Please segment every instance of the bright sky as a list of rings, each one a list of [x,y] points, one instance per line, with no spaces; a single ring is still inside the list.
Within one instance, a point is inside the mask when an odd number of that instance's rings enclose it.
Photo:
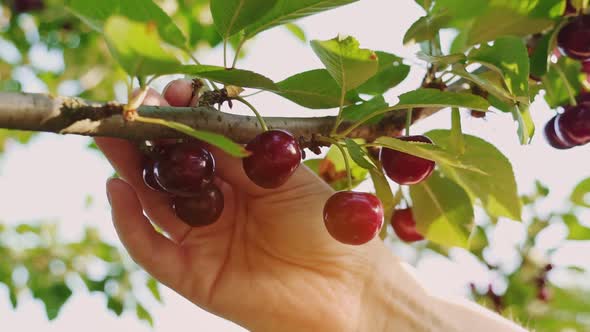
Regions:
[[[110,222],[110,214],[104,191],[104,180],[112,174],[112,169],[97,153],[84,149],[90,140],[80,137],[61,137],[56,135],[44,134],[27,147],[10,146],[0,165],[0,220],[11,223],[41,220],[59,220],[64,238],[77,238],[85,225],[97,226],[108,240],[118,243]],[[508,114],[492,114],[484,121],[464,117],[465,131],[492,141],[512,160],[521,192],[531,191],[535,179],[540,179],[553,190],[544,210],[560,210],[573,187],[580,179],[590,176],[590,170],[586,163],[590,150],[588,146],[566,151],[559,151],[549,148],[539,134],[531,146],[523,147],[518,145],[515,128]],[[346,7],[305,19],[300,22],[310,39],[331,39],[338,33],[352,35],[358,38],[363,47],[392,52],[409,59],[408,63],[415,65],[420,62],[414,57],[417,47],[403,47],[401,41],[405,31],[422,12],[412,1],[365,0]],[[105,298],[80,291],[68,301],[58,319],[47,323],[41,302],[31,300],[28,295],[21,297],[21,305],[16,312],[10,309],[5,289],[0,286],[0,315],[3,326],[8,330],[35,331],[89,331],[122,330],[130,332],[151,330],[148,326],[139,322],[132,313],[119,318],[105,310]],[[278,28],[264,33],[257,41],[248,44],[247,49],[249,56],[237,66],[263,73],[276,81],[302,71],[323,66],[308,46],[298,41],[284,29]],[[460,250],[453,253],[454,262],[426,259],[419,267],[418,276],[434,290],[463,296],[466,282],[474,280],[483,285],[494,279],[472,257]],[[239,327],[208,314],[168,290],[164,290],[165,305],[153,304],[149,307],[154,314],[156,331],[242,331]],[[266,92],[250,99],[266,115],[322,115],[330,112],[312,112]],[[500,257],[504,260],[513,255],[512,244],[523,237],[522,226],[507,220],[495,232],[494,237],[502,239],[501,244],[489,252],[490,257]],[[416,126],[413,132],[418,133],[434,128],[447,128],[451,125],[449,113],[441,112]],[[398,93],[418,87],[423,71],[414,66],[412,76],[387,96],[391,104]],[[560,255],[563,262],[581,262],[580,252],[589,252],[590,247],[572,244]],[[541,128],[553,114],[544,103],[535,103],[532,109],[536,124]],[[549,246],[564,236],[564,228],[557,224],[543,237],[542,246]],[[26,70],[20,72],[26,92],[45,92],[44,86],[31,80]],[[57,66],[61,63],[59,54],[48,55],[42,48],[34,50],[39,61]],[[197,57],[205,64],[222,64],[220,49]],[[411,250],[401,245],[394,245],[393,251],[411,260]],[[84,206],[88,193],[96,198],[90,210]],[[161,81],[157,83],[160,88],[167,82]]]

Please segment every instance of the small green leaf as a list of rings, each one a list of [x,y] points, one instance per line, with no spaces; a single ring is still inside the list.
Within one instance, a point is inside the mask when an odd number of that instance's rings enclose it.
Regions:
[[[277,4],[277,0],[211,0],[210,5],[211,13],[216,27],[223,39],[227,39],[240,31],[249,25],[257,21],[262,16],[271,10]]]
[[[341,88],[346,92],[356,88],[365,82],[376,74],[379,66],[378,57],[375,52],[365,49],[360,49],[358,41],[352,37],[342,38],[338,37],[333,39],[325,41],[321,41],[315,40],[311,42],[312,48],[325,66],[328,71],[336,81]]]
[[[435,39],[440,29],[446,26],[452,21],[452,17],[443,12],[441,13],[430,14],[422,17],[412,24],[412,25],[406,32],[403,39],[403,44],[418,43]]]
[[[465,55],[461,53],[442,56],[432,56],[427,54],[423,52],[419,52],[417,56],[420,59],[429,63],[445,65],[451,65],[457,63],[463,63],[468,59]]]
[[[44,303],[47,316],[48,320],[54,320],[58,315],[60,311],[64,304],[65,304],[72,294],[72,292],[68,286],[63,282],[59,282],[49,286],[45,288],[41,287],[33,289],[33,297],[40,299]]]
[[[305,32],[299,25],[292,23],[286,23],[285,26],[289,32],[302,42],[306,42],[307,40]]]
[[[326,109],[340,106],[341,93],[341,89],[326,69],[317,69],[298,74],[288,78],[283,81],[276,84],[278,88],[277,94],[282,96],[302,106],[313,109]],[[348,98],[344,101],[346,106],[352,102]]]
[[[399,98],[399,102],[395,107],[400,109],[405,108],[434,107],[438,107],[442,108],[447,107],[456,107],[482,111],[486,112],[490,106],[489,102],[481,97],[468,93],[462,93],[443,91],[436,89],[419,89],[400,95]]]
[[[359,166],[368,170],[375,169],[375,165],[368,159],[367,153],[355,140],[351,139],[345,139],[346,146],[351,157],[354,162]]]
[[[372,99],[368,101],[358,104],[349,106],[343,109],[342,118],[347,121],[354,122],[358,121],[372,113],[382,111],[390,106],[386,102],[383,96],[377,96]],[[379,122],[383,116],[376,116],[364,123],[370,124]]]
[[[549,69],[547,73],[542,80],[545,92],[545,100],[549,105],[549,107],[554,108],[565,105],[571,105],[571,97],[576,97],[582,89],[582,79],[585,79],[585,75],[582,74],[582,66],[580,62],[566,57],[561,57],[556,64],[550,64]]]
[[[146,285],[155,299],[162,304],[162,300],[159,288],[159,284],[157,280],[153,278],[149,277],[148,278]]]
[[[124,308],[123,302],[119,299],[111,296],[108,296],[107,303],[107,308],[113,312],[118,316],[121,316],[122,313]]]
[[[581,241],[586,241],[590,240],[590,227],[583,226],[577,216],[573,214],[566,214],[562,216],[563,220],[568,229],[568,240]]]
[[[483,252],[485,248],[489,246],[489,241],[485,229],[480,226],[475,226],[469,238],[469,250],[477,257],[483,260]]]
[[[231,85],[248,88],[254,88],[274,91],[278,89],[274,82],[268,78],[260,74],[248,70],[232,69],[227,69],[219,66],[203,65],[184,65],[174,72],[170,72],[167,74],[180,73],[187,74],[222,83],[226,85]]]
[[[403,63],[402,58],[392,54],[380,51],[376,51],[379,60],[379,66],[377,74],[358,87],[355,91],[361,94],[366,94],[376,96],[381,95],[402,82],[407,77],[410,72],[410,66]]]
[[[435,172],[429,179],[419,184],[410,187],[410,192],[412,200],[414,217],[415,217],[418,231],[431,241],[446,246],[455,246],[464,248],[468,248],[468,240],[474,218],[474,213],[471,201],[468,195],[459,185]]]
[[[136,307],[136,313],[137,317],[139,320],[147,322],[152,328],[154,325],[153,319],[151,315],[144,306],[137,302]]]
[[[516,220],[521,220],[522,208],[518,194],[515,176],[509,160],[493,145],[475,136],[464,135],[465,147],[465,153],[457,157],[457,162],[477,168],[481,172],[475,172],[461,168],[454,167],[450,164],[440,163],[438,165],[442,173],[459,184],[474,198],[478,198],[489,215],[495,217],[506,217]],[[444,150],[450,146],[450,132],[446,130],[434,130],[425,134]]]
[[[359,0],[278,0],[275,6],[263,16],[259,15],[260,19],[253,23],[245,29],[245,38],[249,39],[261,32],[279,25],[285,24],[301,18],[332,9],[358,1]]]
[[[583,207],[590,208],[590,177],[580,182],[575,188],[572,193],[570,197],[571,202],[579,206]]]

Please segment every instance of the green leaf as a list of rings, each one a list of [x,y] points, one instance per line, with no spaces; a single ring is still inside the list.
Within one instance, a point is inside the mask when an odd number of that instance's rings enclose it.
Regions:
[[[311,42],[312,48],[325,66],[328,71],[336,81],[341,88],[346,92],[358,87],[376,74],[379,66],[377,55],[372,51],[365,49],[360,49],[358,41],[352,37],[342,38],[338,37],[333,39],[325,41],[321,41],[315,40]]]
[[[124,308],[123,302],[119,299],[111,296],[108,296],[107,303],[107,308],[113,312],[118,316],[121,316],[122,313]]]
[[[157,280],[153,278],[149,277],[148,278],[146,285],[155,299],[162,304],[162,300],[159,288],[159,284]]]
[[[289,32],[302,42],[306,42],[307,38],[305,32],[299,25],[292,23],[286,23],[285,26]]]
[[[585,78],[582,72],[582,66],[580,62],[566,57],[561,57],[556,64],[550,64],[547,74],[544,76],[542,81],[544,86],[545,93],[544,98],[551,108],[555,108],[561,106],[570,104],[570,95],[574,97],[578,95],[582,89],[582,78]]]
[[[51,285],[47,287],[32,288],[33,296],[39,299],[44,303],[47,317],[49,320],[53,320],[58,317],[59,312],[63,306],[67,301],[72,294],[72,292],[68,286],[63,282],[58,282]]]
[[[495,217],[506,217],[515,220],[521,220],[522,209],[519,197],[514,173],[509,160],[493,145],[475,136],[464,135],[465,147],[465,153],[457,157],[459,163],[466,164],[481,170],[481,172],[475,172],[461,168],[454,167],[450,164],[440,163],[438,165],[442,173],[463,187],[472,197],[480,200],[484,208],[489,215]],[[448,149],[450,142],[450,130],[434,130],[425,134],[443,149]]]
[[[186,43],[186,39],[180,30],[163,10],[151,0],[104,0],[98,1],[76,0],[66,0],[66,6],[71,10],[91,27],[99,32],[103,32],[105,26],[110,17],[115,16],[119,16],[138,23],[148,24],[154,27],[165,42],[180,48],[184,47]],[[142,39],[140,34],[133,34],[133,36]],[[125,30],[120,30],[121,33],[130,34]]]
[[[343,109],[342,118],[347,121],[354,122],[358,121],[370,114],[381,111],[388,108],[389,106],[386,102],[383,96],[377,96],[372,99],[368,101],[358,104],[349,106]],[[383,116],[376,116],[365,122],[365,123],[370,124],[379,122]]]
[[[177,58],[171,53],[162,49],[162,41],[153,23],[142,23],[134,22],[120,16],[112,16],[105,22],[104,33],[110,49],[114,56],[124,69],[131,76],[145,76],[153,74],[158,74],[175,73],[180,64]]]
[[[99,281],[97,281],[85,276],[82,277],[82,278],[87,287],[88,291],[91,292],[104,292],[105,290],[105,286],[108,280],[108,278],[103,279]]]
[[[489,241],[485,229],[480,226],[476,226],[473,230],[469,238],[469,250],[478,258],[483,260],[483,252],[485,248],[489,246]]]
[[[147,322],[152,328],[154,325],[153,319],[151,315],[144,306],[137,302],[136,307],[136,313],[137,317],[139,320]]]
[[[243,146],[236,143],[222,135],[210,132],[202,131],[194,129],[184,124],[166,120],[154,118],[143,117],[137,120],[142,122],[160,125],[173,129],[200,140],[215,146],[227,153],[235,157],[245,157],[249,155],[249,153]]]
[[[569,231],[567,240],[581,241],[585,241],[590,240],[590,228],[582,225],[580,221],[576,215],[572,214],[564,214],[562,218]]]
[[[452,19],[453,18],[444,12],[442,13],[429,14],[420,18],[409,28],[404,36],[403,41],[404,44],[417,43],[433,40],[441,28],[448,26]]]
[[[298,19],[335,8],[358,1],[359,0],[278,0],[274,7],[257,21],[249,26],[245,30],[245,38],[249,39],[261,32],[276,26],[291,22]]]
[[[530,66],[531,76],[537,78],[541,78],[547,73],[549,66],[551,62],[550,59],[554,50],[556,46],[556,42],[553,37],[558,31],[556,28],[553,33],[543,35],[539,40],[536,45],[534,49],[533,53],[530,57]]]
[[[574,189],[570,197],[571,202],[579,206],[583,207],[590,208],[590,178],[587,178],[579,183]]]
[[[504,37],[496,40],[492,46],[486,45],[482,45],[478,48],[471,51],[468,57],[470,61],[478,62],[488,66],[490,65],[500,70],[503,75],[506,85],[513,96],[524,97],[528,100],[529,92],[529,82],[530,64],[526,47],[522,39],[513,37]]]
[[[345,141],[348,152],[353,161],[359,166],[368,170],[375,169],[375,165],[368,159],[367,153],[355,140],[351,139],[346,139]]]
[[[275,91],[278,89],[274,82],[268,78],[260,74],[251,71],[238,69],[227,69],[223,67],[208,65],[185,65],[180,67],[181,68],[174,73],[181,73],[191,75],[221,83],[228,85],[232,85],[247,88],[254,88]],[[172,74],[175,72],[171,72],[168,74]]]
[[[298,74],[288,78],[285,80],[276,84],[278,88],[277,94],[282,96],[302,106],[312,109],[326,109],[340,106],[341,93],[341,89],[327,70],[323,69],[317,69]],[[352,101],[347,98],[344,105],[349,105]]]
[[[210,0],[210,7],[212,16],[217,29],[223,38],[227,39],[240,31],[249,25],[257,21],[259,17],[267,13],[277,4],[277,0]]]
[[[451,65],[457,63],[463,63],[468,59],[463,53],[446,55],[444,56],[432,56],[427,54],[423,52],[419,52],[417,55],[418,58],[429,63],[445,65]]]
[[[413,211],[417,226],[418,231],[431,241],[441,245],[467,248],[469,235],[474,218],[474,214],[471,201],[467,193],[458,185],[449,179],[443,177],[436,171],[429,179],[419,184],[410,187],[410,193],[413,205]]]
[[[361,94],[366,94],[375,96],[384,94],[386,92],[399,84],[407,77],[410,72],[410,66],[402,63],[402,58],[392,54],[380,51],[375,51],[378,57],[379,65],[377,74],[358,87],[355,91]]]
[[[399,103],[394,106],[398,109],[409,108],[432,107],[438,107],[442,108],[449,107],[456,107],[482,111],[486,112],[490,106],[489,102],[483,98],[469,93],[462,93],[443,91],[436,89],[419,89],[400,95],[399,98]]]

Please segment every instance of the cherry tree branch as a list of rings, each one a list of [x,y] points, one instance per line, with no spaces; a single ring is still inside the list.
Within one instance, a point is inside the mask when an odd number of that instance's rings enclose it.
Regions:
[[[123,105],[116,103],[95,103],[72,97],[58,97],[42,94],[0,92],[0,128],[94,136],[114,137],[135,140],[143,140],[165,138],[181,138],[185,137],[182,133],[160,126],[137,122],[126,122],[122,116]],[[138,111],[141,116],[152,117],[179,122],[194,128],[222,134],[239,143],[246,143],[262,131],[255,117],[220,112],[210,107],[185,108],[142,106]],[[314,135],[329,135],[336,118],[335,116],[306,118],[288,117],[264,117],[269,128],[285,129],[306,141],[311,141]],[[382,136],[394,136],[400,134],[405,125],[407,111],[396,111],[387,115],[377,123],[364,125],[354,130],[349,136],[353,137],[364,138],[370,141]],[[426,108],[419,111],[414,110],[414,122],[440,110],[435,108]],[[343,123],[343,129],[350,123]]]

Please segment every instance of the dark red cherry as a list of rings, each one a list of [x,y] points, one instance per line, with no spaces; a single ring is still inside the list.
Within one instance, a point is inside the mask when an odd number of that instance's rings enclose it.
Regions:
[[[576,145],[569,144],[561,139],[556,132],[556,127],[555,123],[556,117],[553,117],[545,126],[544,131],[545,137],[548,143],[553,147],[557,149],[569,149],[574,147]]]
[[[574,59],[583,60],[590,58],[590,15],[582,15],[574,18],[561,29],[557,38],[558,45],[562,53]]]
[[[424,240],[424,237],[417,231],[416,224],[413,214],[412,208],[407,208],[405,209],[401,209],[394,211],[391,221],[392,226],[395,232],[400,239],[406,242],[414,242]]]
[[[171,147],[164,152],[157,160],[154,167],[155,178],[162,188],[171,193],[180,196],[191,196],[196,195],[213,181],[215,165],[214,159],[210,152],[199,144],[195,143],[182,143]]]
[[[285,183],[300,165],[302,156],[300,147],[298,141],[288,132],[281,130],[270,130],[259,135],[247,144],[246,149],[251,152],[250,156],[243,159],[243,168],[248,177],[256,184],[261,187],[270,189],[279,187]]]
[[[579,105],[568,108],[564,113],[557,116],[556,120],[556,135],[563,141],[572,145],[582,145],[590,142],[590,104],[581,103]]]
[[[219,188],[212,184],[204,189],[195,196],[191,197],[182,197],[178,196],[173,198],[173,207],[177,216],[185,223],[193,227],[200,227],[210,225],[214,223],[219,219],[224,207],[224,198],[223,194]]]
[[[45,8],[45,5],[43,0],[14,0],[13,7],[15,13],[21,13],[37,11],[41,10]]]
[[[325,225],[330,235],[335,239],[345,244],[354,245],[361,245],[366,243],[373,239],[378,233],[383,225],[384,217],[383,207],[381,202],[375,195],[367,193],[347,191],[342,191],[335,194],[329,198],[324,207],[323,216]]]
[[[143,179],[145,184],[151,189],[157,191],[165,191],[156,180],[155,176],[154,171],[155,160],[154,160],[150,158],[144,163],[143,174]]]
[[[435,162],[408,154],[391,149],[383,148],[380,157],[384,170],[389,178],[399,184],[404,185],[410,185],[420,183],[429,177],[432,173],[435,167]],[[426,136],[418,135],[420,136],[411,136],[399,137],[400,140],[414,142],[421,142],[431,144],[433,142]]]

